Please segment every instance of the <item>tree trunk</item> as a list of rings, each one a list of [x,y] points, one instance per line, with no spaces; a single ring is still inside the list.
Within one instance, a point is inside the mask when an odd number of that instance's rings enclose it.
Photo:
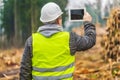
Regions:
[[[19,13],[19,9],[17,8],[19,8],[17,2],[17,0],[14,0],[14,23],[15,31],[14,44],[15,47],[20,47],[22,42],[21,38],[22,40],[21,35],[20,23],[20,19],[19,15],[20,17]]]
[[[37,4],[37,0],[31,0],[31,20],[32,32],[36,32],[38,26],[38,22],[37,24],[38,21],[37,22],[38,17],[38,10],[39,12]]]

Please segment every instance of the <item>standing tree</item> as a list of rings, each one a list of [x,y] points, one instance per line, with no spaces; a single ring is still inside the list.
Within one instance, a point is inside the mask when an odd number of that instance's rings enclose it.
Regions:
[[[35,32],[37,28],[38,25],[36,24],[38,24],[37,21],[38,23],[37,18],[39,16],[38,12],[39,14],[38,10],[39,11],[37,3],[38,3],[38,0],[33,0],[35,1],[31,0],[31,20],[32,32]]]
[[[21,38],[22,40],[21,35],[21,29],[20,28],[21,24],[20,21],[21,23],[20,18],[20,14],[19,9],[20,11],[19,6],[19,0],[14,0],[14,26],[15,30],[14,43],[15,47],[19,47],[21,44],[22,41]]]
[[[13,40],[15,32],[14,27],[14,11],[13,10],[14,6],[13,5],[14,1],[12,0],[7,0],[9,1],[3,0],[4,2],[4,9],[2,15],[3,16],[2,21],[2,26],[5,30],[5,32],[4,32],[7,38],[7,40],[5,40],[6,44],[7,47],[11,46],[13,44]]]

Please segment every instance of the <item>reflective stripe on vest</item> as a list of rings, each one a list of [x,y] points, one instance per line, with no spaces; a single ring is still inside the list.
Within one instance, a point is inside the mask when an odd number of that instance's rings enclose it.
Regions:
[[[72,63],[71,64],[67,66],[63,66],[55,68],[39,68],[33,67],[34,72],[35,71],[42,72],[49,72],[47,71],[51,72],[56,71],[61,71],[65,70],[74,66],[74,62]]]
[[[67,78],[71,78],[69,80],[71,79],[72,80],[72,73],[68,74],[60,76],[44,76],[46,77],[40,76],[33,76],[33,79],[38,80],[60,80],[65,79],[66,80]]]
[[[33,70],[32,71],[33,79],[36,80],[56,80],[60,79],[63,80],[65,78],[66,78],[65,80],[67,80],[67,78],[71,78],[72,78],[72,74],[74,70],[74,65],[75,57],[70,55],[69,40],[70,39],[69,34],[68,32],[59,32],[55,34],[50,37],[46,37],[40,34],[41,33],[36,33],[32,34],[32,44],[33,50],[32,50],[33,55],[32,60],[32,66]],[[71,80],[73,79],[69,79]]]

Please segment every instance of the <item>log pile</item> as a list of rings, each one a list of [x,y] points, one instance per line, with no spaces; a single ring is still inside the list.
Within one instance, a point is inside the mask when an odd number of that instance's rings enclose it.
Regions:
[[[118,58],[120,55],[120,7],[116,8],[115,8],[112,10],[111,11],[110,15],[107,21],[107,27],[106,32],[107,30],[107,35],[105,35],[103,36],[103,40],[101,41],[101,45],[103,48],[104,49],[102,53],[106,54],[104,56],[105,60],[109,61],[109,60],[118,62],[119,60],[119,58]]]
[[[103,49],[102,53],[104,53],[104,57],[105,61],[109,62],[109,70],[112,75],[113,79],[118,80],[120,79],[120,62],[119,64],[120,60],[120,7],[116,7],[118,8],[113,8],[111,11],[110,15],[107,20],[107,28],[106,30],[107,34],[103,35],[103,38],[101,42],[101,45]],[[114,65],[114,63],[116,64],[118,65]]]

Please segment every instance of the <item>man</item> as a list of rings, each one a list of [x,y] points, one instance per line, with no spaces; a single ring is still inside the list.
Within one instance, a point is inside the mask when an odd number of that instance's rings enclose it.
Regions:
[[[60,8],[56,3],[50,2],[46,4],[42,7],[40,20],[45,24],[39,28],[37,32],[38,33],[33,33],[32,36],[27,39],[23,56],[21,63],[20,74],[20,80],[61,80],[73,80],[73,75],[72,75],[74,71],[74,66],[75,56],[74,56],[76,51],[83,51],[88,49],[95,45],[96,40],[96,36],[95,27],[92,23],[90,23],[92,19],[90,15],[89,14],[85,14],[84,18],[85,22],[84,29],[85,27],[85,34],[83,37],[78,35],[75,33],[71,32],[71,33],[63,31],[62,26],[62,20],[61,16],[63,13]]]

